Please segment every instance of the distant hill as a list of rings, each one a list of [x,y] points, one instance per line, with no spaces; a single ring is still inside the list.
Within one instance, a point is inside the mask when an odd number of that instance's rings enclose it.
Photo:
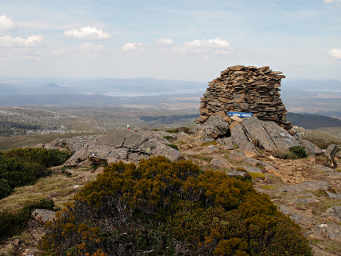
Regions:
[[[288,112],[287,119],[295,125],[308,129],[316,129],[330,127],[341,127],[341,120],[334,118],[326,116],[306,113],[292,113]],[[146,122],[150,123],[173,124],[176,122],[182,122],[186,121],[190,122],[195,120],[200,114],[188,114],[186,115],[179,115],[157,116],[140,116],[140,119]]]
[[[14,79],[0,80],[0,95],[28,95],[57,94],[61,95],[70,94],[94,95],[111,96],[150,96],[176,94],[178,95],[185,94],[194,94],[201,93],[206,87],[208,83],[176,80],[166,80],[147,78],[142,78],[122,79],[116,78],[80,79],[51,79],[50,80],[44,79]]]
[[[341,120],[334,118],[320,115],[305,113],[292,113],[288,112],[287,119],[295,125],[298,126],[303,127],[307,129],[315,129],[329,127],[341,127]]]

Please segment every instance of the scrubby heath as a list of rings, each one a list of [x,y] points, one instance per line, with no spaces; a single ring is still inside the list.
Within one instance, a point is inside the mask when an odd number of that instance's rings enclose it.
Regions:
[[[40,243],[40,247],[52,255],[197,255],[249,256],[254,255],[275,256],[312,255],[307,241],[303,236],[298,226],[276,209],[267,196],[258,193],[254,190],[250,181],[230,177],[219,171],[201,171],[199,167],[188,161],[172,162],[163,157],[155,157],[148,160],[142,160],[138,166],[121,162],[109,166],[95,181],[88,184],[75,196],[75,202],[59,213],[56,221],[49,224],[47,233]]]
[[[16,212],[12,212],[2,211],[0,213],[0,241],[1,241],[9,237],[20,233],[25,229],[33,211],[33,210],[38,209],[47,209],[52,210],[54,206],[53,200],[43,199],[38,201],[28,204],[24,207]]]
[[[49,167],[61,165],[70,157],[70,153],[56,150],[49,150],[41,148],[27,148],[23,149],[18,149],[5,152],[0,152],[0,199],[9,195],[13,190],[16,187],[32,184],[39,178],[50,174]]]

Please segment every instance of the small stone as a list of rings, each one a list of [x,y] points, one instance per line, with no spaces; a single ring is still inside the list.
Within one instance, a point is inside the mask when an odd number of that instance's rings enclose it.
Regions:
[[[32,213],[32,217],[38,222],[42,224],[44,224],[51,221],[55,220],[56,214],[56,212],[50,210],[42,209],[35,209]]]
[[[219,169],[223,169],[230,168],[232,167],[226,159],[222,158],[213,158],[210,162],[210,164],[211,166]]]

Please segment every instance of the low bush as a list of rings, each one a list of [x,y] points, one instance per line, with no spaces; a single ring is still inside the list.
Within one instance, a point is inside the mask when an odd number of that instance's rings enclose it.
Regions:
[[[75,202],[59,213],[55,222],[49,225],[47,234],[40,243],[40,248],[53,255],[157,255],[175,255],[256,256],[272,256],[276,255],[287,256],[312,256],[307,240],[303,236],[298,226],[277,210],[267,196],[256,192],[253,188],[251,182],[230,177],[219,171],[201,171],[199,167],[188,161],[171,162],[162,156],[140,161],[139,167],[133,164],[116,163],[106,168],[103,174],[99,175],[95,181],[88,184],[75,196]]]
[[[174,141],[177,139],[172,136],[163,136],[163,138],[169,141]]]
[[[50,171],[46,168],[53,166],[59,165],[65,162],[70,155],[69,153],[56,150],[49,150],[37,148],[38,149],[18,149],[10,151],[4,153],[0,153],[0,199],[9,195],[15,187],[33,184],[38,178],[46,176],[50,174]]]
[[[193,130],[192,132],[191,128],[187,127],[177,127],[179,128],[175,128],[167,129],[166,132],[171,133],[178,133],[183,132],[187,134],[193,134]]]
[[[178,146],[174,144],[168,144],[166,145],[176,150],[179,150]]]
[[[33,162],[41,165],[45,167],[49,167],[56,166],[63,164],[70,156],[70,153],[65,151],[61,151],[53,149],[48,150],[43,148],[25,148],[23,149],[17,149],[6,152],[5,154],[7,157],[19,159],[22,161],[27,162]]]
[[[289,152],[286,157],[286,158],[291,159],[298,159],[307,157],[307,154],[305,148],[301,146],[295,146],[290,148],[289,147]]]
[[[46,209],[53,210],[54,204],[52,200],[44,199],[39,201],[31,203],[27,205],[22,209],[17,212],[13,213],[9,212],[0,212],[0,241],[19,233],[24,230],[27,225],[28,220],[31,218],[31,214],[33,210],[38,209]]]
[[[0,199],[8,196],[13,190],[9,185],[7,180],[5,179],[0,179]]]

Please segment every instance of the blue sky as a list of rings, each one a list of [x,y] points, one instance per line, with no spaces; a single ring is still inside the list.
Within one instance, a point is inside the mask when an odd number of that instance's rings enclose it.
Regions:
[[[341,0],[210,0],[175,0],[171,1],[157,0],[127,0],[123,1],[107,0],[60,0],[56,1],[36,0],[1,0],[0,9],[0,76],[5,77],[149,77],[169,79],[207,81],[212,79],[228,66],[239,64],[263,66],[270,65],[273,69],[282,71],[290,78],[334,79],[341,80]]]

